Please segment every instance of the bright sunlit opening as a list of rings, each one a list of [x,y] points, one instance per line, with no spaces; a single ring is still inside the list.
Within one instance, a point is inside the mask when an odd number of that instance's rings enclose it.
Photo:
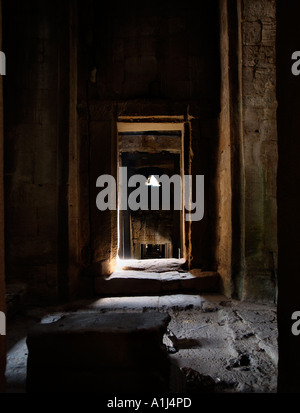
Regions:
[[[150,177],[149,175],[147,182],[146,181],[145,185],[155,187],[160,187],[161,185],[155,176],[151,175]]]

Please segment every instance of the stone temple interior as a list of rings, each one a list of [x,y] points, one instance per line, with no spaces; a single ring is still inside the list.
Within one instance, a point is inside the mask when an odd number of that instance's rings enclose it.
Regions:
[[[5,70],[0,79],[1,204],[0,213],[0,310],[6,317],[6,334],[0,337],[0,391],[10,393],[67,392],[262,393],[296,392],[300,391],[299,370],[299,338],[291,334],[291,318],[299,303],[298,250],[299,241],[298,150],[300,79],[291,73],[292,53],[299,49],[298,2],[269,0],[152,1],[46,0],[1,0],[0,47],[5,54]],[[159,180],[163,175],[170,183],[170,203],[164,204],[165,187]],[[198,219],[186,218],[195,208],[201,210]],[[140,192],[129,182],[140,176]],[[203,191],[198,191],[197,177],[204,177]],[[185,196],[188,187],[193,191],[189,199]],[[146,208],[140,207],[147,194]]]

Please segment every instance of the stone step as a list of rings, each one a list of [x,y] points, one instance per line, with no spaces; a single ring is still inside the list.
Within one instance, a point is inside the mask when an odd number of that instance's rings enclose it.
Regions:
[[[163,338],[171,318],[167,313],[151,312],[139,314],[125,313],[111,313],[103,314],[98,311],[68,314],[53,322],[36,324],[28,333],[27,340],[28,355],[26,389],[28,393],[67,393],[71,392],[124,393],[144,392],[149,393],[167,392],[169,388],[170,362],[166,350],[163,346]]]
[[[104,312],[138,312],[161,311],[167,311],[171,309],[183,310],[190,309],[196,309],[200,310],[206,306],[206,299],[203,295],[181,294],[176,294],[172,295],[148,296],[128,296],[116,297],[101,297],[90,305],[89,308],[93,310],[98,310]],[[213,295],[204,295],[210,297]],[[220,301],[224,300],[223,296]]]
[[[95,281],[95,290],[98,295],[107,297],[122,296],[158,295],[173,294],[182,294],[215,293],[219,291],[219,274],[216,272],[202,272],[198,271],[196,276],[189,272],[184,272],[172,271],[160,273],[137,271],[120,271],[114,273],[108,278],[97,277]]]

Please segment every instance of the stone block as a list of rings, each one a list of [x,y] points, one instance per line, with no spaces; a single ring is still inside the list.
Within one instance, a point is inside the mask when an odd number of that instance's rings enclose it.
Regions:
[[[243,43],[247,45],[256,45],[261,43],[262,39],[262,24],[259,22],[250,22],[246,21],[243,25]]]
[[[268,68],[271,66],[275,66],[275,55],[273,46],[268,46],[259,44],[261,45],[244,45],[243,50],[243,61],[245,65],[250,66],[255,66],[261,68]]]
[[[276,24],[274,23],[265,23],[263,24],[262,35],[262,41],[264,45],[273,46],[271,47],[275,48],[276,40]]]
[[[272,0],[248,0],[243,3],[243,11],[244,17],[245,17],[250,20],[262,19],[265,21],[271,21],[275,18],[276,14],[276,2]]]
[[[169,314],[156,312],[142,313],[117,313],[84,312],[65,315],[60,319],[50,324],[38,324],[30,330],[27,338],[28,354],[27,377],[27,393],[46,392],[97,392],[101,393],[114,392],[142,392],[167,391],[169,384],[169,359],[166,351],[162,343],[170,318]]]

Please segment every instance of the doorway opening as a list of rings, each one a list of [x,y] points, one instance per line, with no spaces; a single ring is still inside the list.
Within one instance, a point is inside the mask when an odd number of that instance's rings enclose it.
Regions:
[[[176,178],[180,177],[183,183],[184,167],[183,145],[184,137],[184,124],[180,122],[168,123],[124,122],[118,122],[118,170],[125,167],[128,181],[135,176],[142,177],[147,193],[148,208],[133,210],[129,207],[124,210],[120,207],[121,193],[120,175],[118,181],[118,254],[119,260],[149,260],[184,259],[185,253],[183,203],[179,211],[175,204],[174,195],[176,188]],[[160,181],[160,177],[168,177],[170,184],[170,207],[166,209],[162,202],[163,198],[163,189]],[[136,188],[128,187],[128,198]],[[184,188],[182,184],[181,202],[184,202],[183,192]],[[153,209],[154,195],[156,196],[156,207]]]

